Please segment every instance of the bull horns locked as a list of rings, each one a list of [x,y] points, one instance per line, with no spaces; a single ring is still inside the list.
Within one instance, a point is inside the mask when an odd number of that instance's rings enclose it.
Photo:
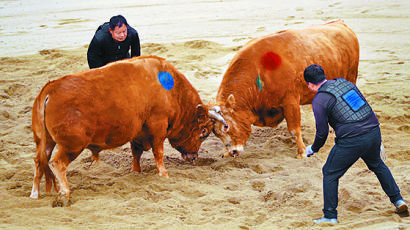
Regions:
[[[226,122],[222,116],[221,114],[221,110],[219,106],[213,106],[208,112],[209,117],[212,119],[218,120],[219,121],[223,123],[224,124],[226,124]]]

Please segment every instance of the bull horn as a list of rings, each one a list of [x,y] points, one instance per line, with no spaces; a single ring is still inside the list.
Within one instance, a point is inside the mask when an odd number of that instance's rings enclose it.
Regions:
[[[221,111],[221,108],[218,106],[213,106],[211,110],[217,112],[215,113],[219,113],[220,115]]]
[[[208,115],[213,119],[217,120],[225,124],[226,124],[226,122],[223,117],[222,117],[220,113],[220,109],[219,106],[214,106],[213,108],[208,111]]]

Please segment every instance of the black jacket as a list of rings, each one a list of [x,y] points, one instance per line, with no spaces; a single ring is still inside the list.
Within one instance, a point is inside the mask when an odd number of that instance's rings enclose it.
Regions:
[[[87,56],[88,64],[90,68],[97,68],[105,65],[111,62],[128,58],[141,55],[139,37],[137,31],[129,25],[127,27],[127,36],[125,40],[121,42],[115,41],[109,31],[109,24],[108,22],[98,27],[98,28],[90,44],[87,52]],[[131,47],[131,55],[128,53]]]

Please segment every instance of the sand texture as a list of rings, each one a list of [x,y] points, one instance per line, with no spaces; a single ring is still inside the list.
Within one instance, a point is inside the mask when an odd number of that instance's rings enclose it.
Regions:
[[[214,98],[228,64],[239,48],[252,38],[269,34],[288,28],[300,28],[340,18],[357,33],[360,45],[359,75],[357,84],[379,118],[387,157],[386,162],[397,182],[406,201],[410,204],[410,32],[410,1],[330,1],[291,1],[282,4],[278,1],[197,1],[154,1],[144,4],[134,1],[104,2],[97,6],[83,1],[45,6],[45,2],[35,6],[35,1],[0,1],[1,37],[0,50],[0,228],[9,229],[322,229],[410,229],[409,216],[394,214],[394,208],[383,191],[376,177],[360,159],[342,178],[339,185],[339,225],[322,224],[315,227],[312,220],[322,216],[322,167],[333,144],[334,132],[330,133],[325,146],[314,157],[296,160],[296,144],[283,122],[276,128],[254,127],[244,153],[236,158],[219,158],[224,149],[222,142],[212,135],[202,144],[196,164],[185,163],[178,152],[166,143],[164,160],[170,179],[158,177],[152,152],[145,152],[141,161],[143,174],[132,173],[132,153],[128,144],[118,148],[101,152],[99,165],[90,166],[91,151],[86,150],[68,168],[67,175],[72,193],[72,204],[68,207],[51,207],[57,193],[46,194],[43,178],[40,199],[34,200],[29,197],[32,186],[35,150],[31,128],[32,104],[43,86],[50,80],[88,69],[86,57],[87,46],[97,26],[112,15],[122,13],[140,33],[143,55],[158,55],[175,65],[192,83],[205,103]],[[315,125],[311,105],[301,106],[302,120],[302,134],[306,144],[312,144],[315,133]]]

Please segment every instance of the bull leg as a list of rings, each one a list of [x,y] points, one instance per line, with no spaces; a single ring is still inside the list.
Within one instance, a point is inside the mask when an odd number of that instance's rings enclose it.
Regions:
[[[153,145],[153,151],[157,166],[157,171],[160,176],[165,176],[163,177],[169,178],[168,174],[165,168],[163,160],[163,144],[164,140],[162,140],[162,141],[158,143]]]
[[[51,193],[51,188],[54,183],[54,188],[57,193],[59,190],[55,181],[55,177],[49,167],[47,168],[46,169],[46,193],[49,194]],[[51,157],[52,153],[53,150],[56,144],[53,140],[52,142],[47,144],[46,147],[46,152],[48,160],[49,161]]]
[[[91,152],[92,154],[90,158],[91,158],[91,162],[89,166],[90,167],[94,165],[94,166],[98,164],[100,158],[99,154],[102,150],[102,148],[98,145],[88,145],[87,147]]]
[[[62,201],[64,205],[66,201],[68,202],[70,197],[70,191],[68,183],[66,176],[66,171],[69,164],[78,157],[82,150],[73,152],[74,151],[68,151],[64,146],[60,146],[60,147],[59,151],[55,154],[49,163],[51,169],[56,177],[59,184],[60,189],[58,198],[63,199],[65,198],[66,200]]]
[[[36,139],[36,150],[37,148],[36,158],[34,159],[35,165],[34,174],[33,185],[30,197],[34,199],[38,199],[40,195],[40,185],[41,179],[45,172],[46,176],[45,178],[46,180],[46,194],[50,194],[53,183],[54,181],[54,187],[57,192],[58,190],[54,180],[54,176],[48,167],[48,165],[42,165],[45,161],[49,161],[51,154],[55,146],[55,142],[51,138],[47,138],[45,144],[41,143],[42,140]],[[46,160],[43,155],[45,150],[46,155]]]
[[[288,104],[283,107],[284,109],[284,113],[287,124],[288,130],[296,140],[298,151],[296,158],[298,159],[302,159],[305,155],[305,145],[304,145],[301,133],[301,117],[300,108],[299,104]]]
[[[164,165],[163,159],[164,143],[165,139],[167,135],[168,122],[168,118],[163,115],[159,114],[158,115],[154,115],[149,118],[151,119],[147,121],[148,132],[150,136],[151,134],[150,141],[150,146],[152,146],[152,149],[157,166],[157,170],[159,175],[167,178],[169,177]]]
[[[35,158],[34,161],[35,162],[34,177],[32,190],[30,196],[30,197],[34,199],[38,199],[40,194],[39,195],[40,182],[43,175],[43,170],[40,169],[40,164],[37,158]]]
[[[141,146],[134,142],[131,142],[131,146],[133,157],[133,164],[132,171],[136,172],[141,173],[142,169],[141,171],[140,159],[142,154],[143,154],[143,150]]]
[[[92,156],[91,154],[91,159],[92,161],[90,165],[91,166],[89,167],[94,166],[98,165],[99,161],[100,158],[99,153],[101,150],[91,150]]]

